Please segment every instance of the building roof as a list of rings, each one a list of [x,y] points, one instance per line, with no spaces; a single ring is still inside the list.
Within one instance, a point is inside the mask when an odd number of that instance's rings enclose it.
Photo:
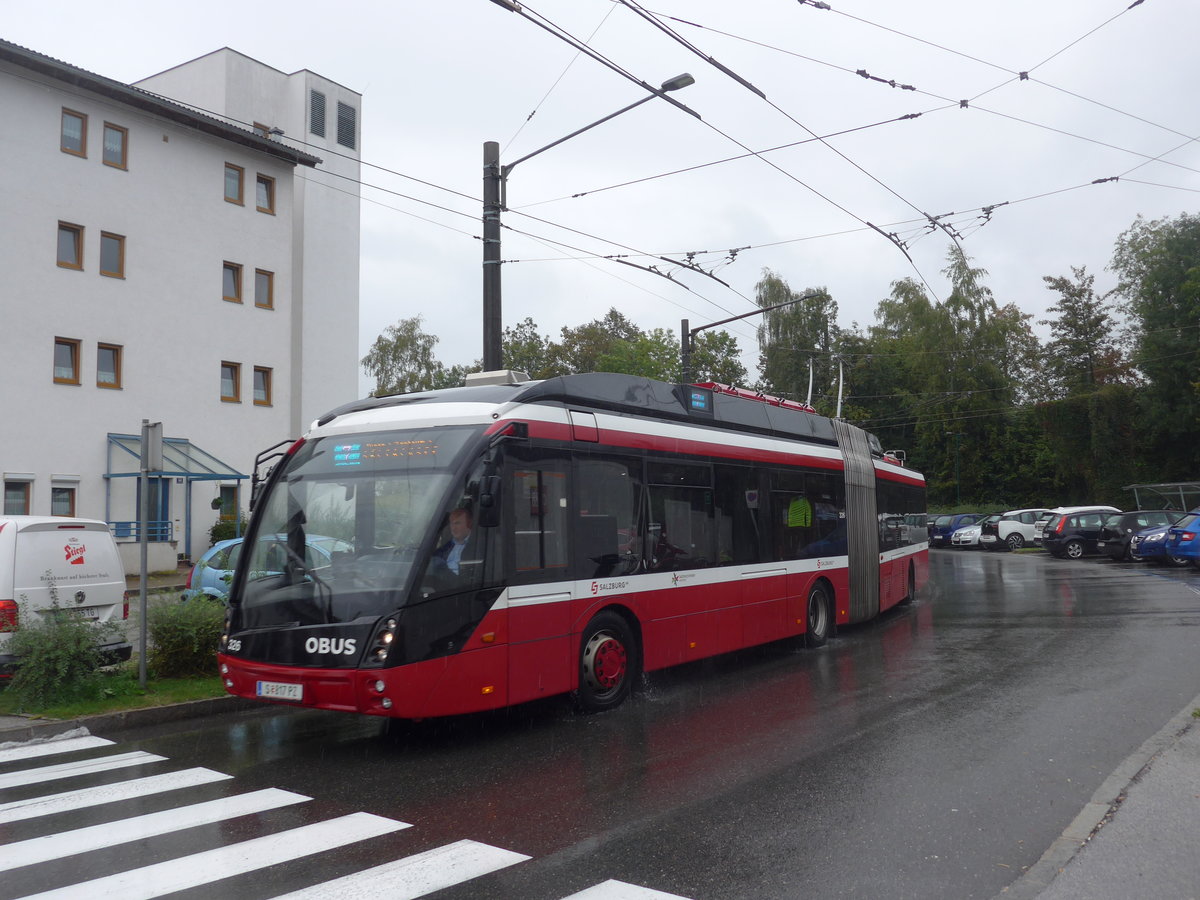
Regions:
[[[273,140],[262,137],[251,129],[234,125],[154,93],[85,70],[10,42],[0,39],[0,62],[8,62],[52,79],[84,89],[122,104],[174,122],[185,127],[265,153],[291,163],[313,167],[322,162],[320,158]]]

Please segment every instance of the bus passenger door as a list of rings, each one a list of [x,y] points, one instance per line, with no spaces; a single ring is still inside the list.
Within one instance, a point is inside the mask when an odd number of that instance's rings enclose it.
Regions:
[[[506,530],[505,581],[508,587],[509,703],[517,703],[568,691],[572,688],[573,654],[570,644],[571,616],[571,585],[568,564],[568,462],[553,452],[524,447],[509,456],[505,466],[503,491],[505,510],[502,527]]]

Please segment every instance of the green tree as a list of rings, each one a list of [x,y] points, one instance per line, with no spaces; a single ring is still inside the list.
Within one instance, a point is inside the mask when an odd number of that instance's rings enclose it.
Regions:
[[[611,308],[604,317],[573,328],[565,327],[561,328],[561,340],[550,347],[551,366],[557,373],[568,374],[604,371],[601,361],[607,354],[621,353],[619,345],[623,343],[635,343],[642,335],[642,331],[615,308]]]
[[[712,382],[731,385],[746,385],[748,374],[740,358],[741,352],[735,337],[727,332],[710,330],[697,335],[692,348],[691,365],[695,381]]]
[[[781,277],[765,268],[755,290],[755,302],[761,309],[792,301],[790,306],[764,313],[758,332],[760,387],[769,393],[802,399],[807,395],[810,359],[814,367],[813,383],[822,388],[833,383],[837,368],[832,359],[840,333],[837,323],[838,305],[824,287],[796,292]]]
[[[421,315],[400,320],[396,325],[389,326],[376,340],[368,353],[361,361],[363,368],[376,380],[376,387],[371,395],[376,396],[461,386],[468,371],[479,371],[478,363],[470,367],[458,365],[447,367],[434,356],[434,349],[440,339],[424,331],[421,326]]]
[[[1085,268],[1072,267],[1073,278],[1044,276],[1043,280],[1049,289],[1059,294],[1059,300],[1048,309],[1053,316],[1039,322],[1051,327],[1051,339],[1045,347],[1046,361],[1044,369],[1058,397],[1090,393],[1099,385],[1117,381],[1126,368],[1114,336],[1115,323],[1106,305],[1108,295],[1096,295],[1094,288],[1095,277],[1087,273]]]
[[[1147,388],[1139,393],[1143,442],[1142,453],[1156,462],[1157,480],[1195,479],[1197,466],[1195,449],[1200,433],[1200,215],[1184,214],[1175,219],[1147,221],[1139,217],[1117,240],[1110,268],[1120,276],[1117,291],[1126,298],[1134,332],[1133,364],[1147,380]]]
[[[515,326],[505,328],[502,337],[502,356],[504,367],[527,373],[532,379],[541,379],[566,374],[558,369],[552,340],[540,333],[532,319],[527,317]]]

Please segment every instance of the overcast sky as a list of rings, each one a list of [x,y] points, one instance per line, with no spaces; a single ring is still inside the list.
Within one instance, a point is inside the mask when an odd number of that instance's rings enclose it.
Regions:
[[[509,177],[502,258],[504,324],[530,317],[550,336],[617,308],[642,328],[693,326],[749,311],[762,270],[770,268],[796,289],[827,287],[840,307],[840,325],[867,325],[895,279],[923,279],[938,299],[949,293],[941,270],[952,238],[928,216],[957,236],[1001,304],[1011,302],[1040,319],[1054,299],[1041,280],[1086,265],[1102,291],[1114,284],[1107,267],[1116,237],[1140,214],[1152,219],[1194,210],[1200,188],[1200,104],[1196,100],[1200,6],[1195,0],[910,0],[829,0],[829,10],[795,0],[630,0],[530,0],[521,16],[487,0],[439,0],[345,3],[210,0],[202,4],[62,0],[53,4],[7,3],[0,32],[7,40],[129,83],[226,45],[286,72],[306,68],[363,93],[362,150],[364,165],[360,357],[388,324],[419,313],[448,365],[480,358],[482,144],[495,139],[508,163],[646,95],[644,89],[536,24],[570,33],[616,67],[651,85],[689,71],[697,83],[672,95],[701,118],[656,99],[517,166]],[[753,324],[732,325],[753,376],[756,356]],[[672,275],[672,280],[601,258],[613,254]],[[726,284],[655,257],[688,258]],[[710,56],[765,95],[765,99],[709,63]],[[694,45],[694,53],[631,6]]]

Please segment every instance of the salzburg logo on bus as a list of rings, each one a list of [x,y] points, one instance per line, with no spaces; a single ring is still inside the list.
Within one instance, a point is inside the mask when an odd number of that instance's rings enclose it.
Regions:
[[[73,565],[84,565],[86,548],[84,544],[72,544],[68,543],[64,548],[66,563]]]
[[[310,637],[305,642],[305,651],[311,654],[342,654],[349,655],[356,652],[356,639],[352,638],[348,639],[336,638],[338,639]]]

